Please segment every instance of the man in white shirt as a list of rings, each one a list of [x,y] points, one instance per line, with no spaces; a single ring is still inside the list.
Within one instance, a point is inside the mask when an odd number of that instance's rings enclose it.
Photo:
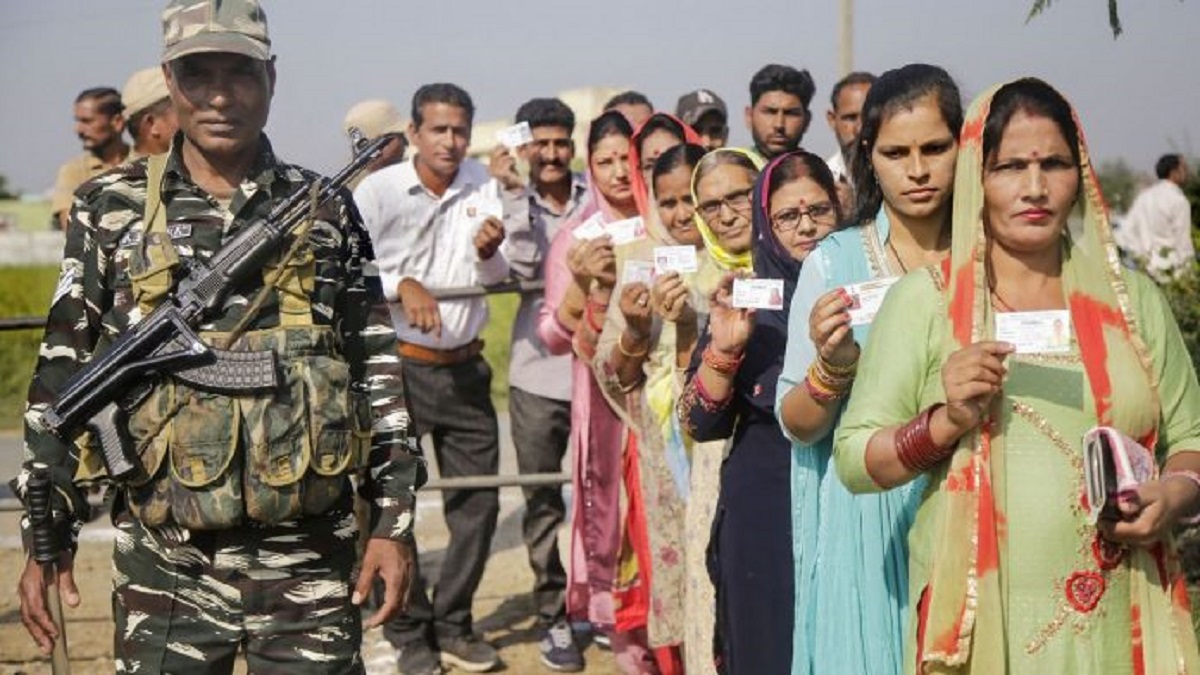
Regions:
[[[865,72],[853,72],[836,82],[831,94],[831,109],[827,111],[826,118],[839,146],[838,151],[829,157],[826,162],[836,181],[843,213],[847,214],[851,213],[853,202],[853,181],[847,161],[861,129],[862,124],[861,113],[867,93],[877,78],[873,74]]]
[[[482,356],[480,333],[489,318],[486,299],[436,300],[428,289],[495,284],[507,278],[509,266],[500,248],[504,235],[498,187],[482,164],[465,158],[475,109],[467,92],[452,84],[439,83],[422,86],[414,96],[408,133],[416,153],[412,159],[371,173],[355,190],[355,199],[374,243],[380,278],[398,336],[411,413],[418,435],[431,434],[441,477],[494,475],[498,472],[499,450],[496,414],[490,398],[491,369]],[[497,489],[444,491],[444,512],[450,536],[440,577],[431,603],[419,574],[414,577],[408,612],[385,626],[385,634],[399,650],[399,669],[406,675],[440,672],[430,648],[438,648],[442,662],[479,673],[500,664],[497,651],[472,633],[471,603],[488,557],[498,515]]]
[[[1161,157],[1156,164],[1157,182],[1140,193],[1116,232],[1117,242],[1155,278],[1165,280],[1191,268],[1195,260],[1195,252],[1191,237],[1192,227],[1190,205],[1181,187],[1188,182],[1188,169],[1180,154],[1168,154]]]

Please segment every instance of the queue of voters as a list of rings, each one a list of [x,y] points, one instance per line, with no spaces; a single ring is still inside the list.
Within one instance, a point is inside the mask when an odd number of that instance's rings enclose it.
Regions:
[[[114,671],[125,673],[230,673],[239,659],[251,673],[363,673],[363,632],[380,626],[402,675],[503,669],[472,610],[498,529],[498,488],[446,489],[440,505],[450,537],[436,576],[421,567],[415,496],[429,476],[419,440],[428,438],[441,479],[497,475],[502,435],[482,334],[493,318],[485,296],[443,297],[439,290],[544,282],[544,291],[521,293],[508,346],[508,424],[520,474],[570,473],[570,485],[526,484],[520,528],[535,586],[505,590],[531,594],[540,664],[551,672],[584,671],[585,640],[603,644],[611,671],[630,674],[1200,673],[1188,594],[1172,531],[1200,519],[1200,383],[1159,282],[1190,274],[1195,262],[1183,157],[1167,154],[1119,227],[1112,224],[1084,135],[1086,118],[1054,84],[1029,76],[993,85],[968,102],[946,68],[919,62],[828,81],[827,122],[839,149],[827,159],[805,150],[804,138],[824,104],[808,70],[774,63],[749,74],[745,118],[752,145],[728,147],[733,110],[709,88],[683,93],[668,111],[633,90],[614,96],[595,119],[582,119],[558,97],[528,98],[482,161],[468,156],[477,106],[468,90],[447,81],[419,86],[405,112],[387,99],[366,99],[345,113],[355,163],[332,180],[289,162],[265,134],[277,73],[266,15],[258,0],[169,0],[162,15],[162,62],[115,88],[86,89],[74,104],[83,153],[60,170],[53,211],[67,242],[25,413],[25,464],[10,484],[29,510],[20,527],[29,556],[18,585],[23,625],[46,656],[63,641],[55,603],[79,604],[72,560],[101,485],[117,532],[113,555]]]

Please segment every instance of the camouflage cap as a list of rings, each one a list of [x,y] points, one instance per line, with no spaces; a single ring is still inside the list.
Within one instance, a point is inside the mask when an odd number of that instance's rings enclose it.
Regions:
[[[189,54],[209,52],[226,52],[239,54],[260,60],[270,60],[270,41],[265,13],[258,0],[170,0],[162,15],[164,39],[163,63]]]
[[[136,71],[127,81],[124,86],[121,97],[124,108],[124,114],[127,119],[150,107],[169,96],[165,79],[160,66]]]
[[[357,127],[369,141],[387,134],[403,134],[408,124],[393,104],[385,100],[379,99],[370,99],[355,104],[346,114],[342,128],[348,133],[351,127]]]

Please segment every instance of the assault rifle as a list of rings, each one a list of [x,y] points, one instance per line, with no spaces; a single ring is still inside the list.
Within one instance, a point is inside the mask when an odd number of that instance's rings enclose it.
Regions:
[[[67,380],[54,404],[42,413],[40,425],[64,440],[71,440],[86,427],[98,443],[109,478],[120,481],[134,478],[143,469],[128,440],[123,405],[132,390],[150,375],[166,373],[198,387],[228,393],[268,389],[278,385],[273,351],[224,351],[205,344],[193,330],[219,311],[230,289],[255,275],[281,248],[294,229],[308,218],[313,210],[331,199],[368,163],[377,157],[391,138],[383,137],[368,142],[354,129],[350,135],[357,151],[353,160],[329,180],[319,179],[292,193],[263,219],[246,227],[204,263],[196,259],[170,296]]]

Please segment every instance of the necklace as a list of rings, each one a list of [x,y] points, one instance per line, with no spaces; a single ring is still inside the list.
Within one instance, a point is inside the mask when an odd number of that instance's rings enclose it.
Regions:
[[[1016,311],[1011,304],[1010,304],[1003,299],[996,288],[992,287],[990,290],[992,296],[996,303],[997,307],[1007,312],[1012,312]]]
[[[886,245],[889,250],[895,258],[901,270],[902,274],[908,274],[908,269],[894,245],[890,235],[887,240]]]

